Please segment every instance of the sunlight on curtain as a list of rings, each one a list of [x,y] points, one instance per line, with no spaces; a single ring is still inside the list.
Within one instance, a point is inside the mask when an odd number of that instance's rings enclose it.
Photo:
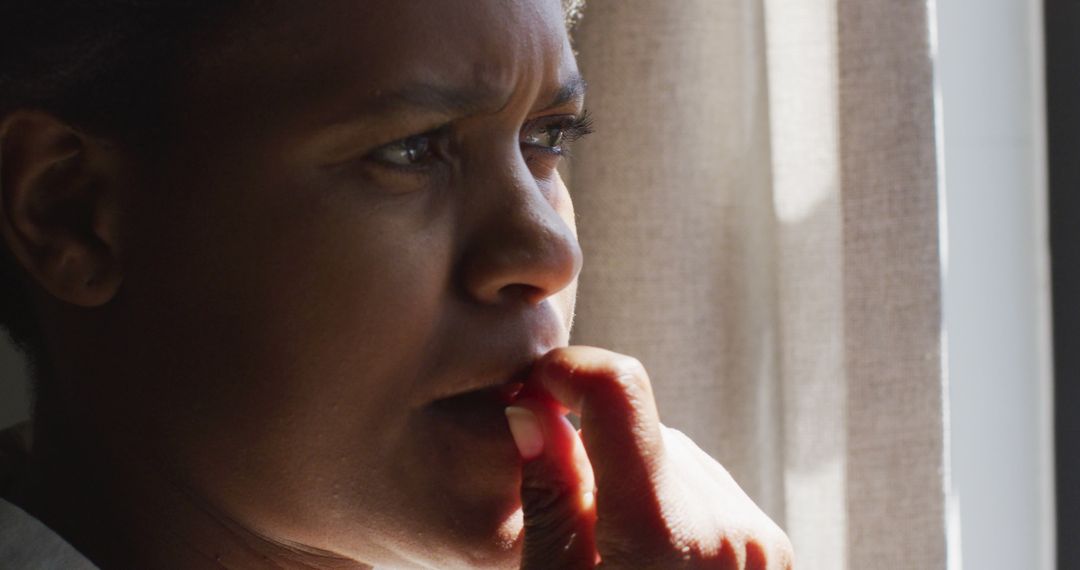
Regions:
[[[571,179],[586,260],[579,295],[575,342],[605,346],[640,357],[652,375],[664,422],[686,432],[730,469],[747,491],[791,533],[800,569],[942,568],[945,562],[943,379],[940,352],[940,277],[933,88],[926,4],[885,0],[732,1],[593,0],[575,37],[599,133],[576,148]]]

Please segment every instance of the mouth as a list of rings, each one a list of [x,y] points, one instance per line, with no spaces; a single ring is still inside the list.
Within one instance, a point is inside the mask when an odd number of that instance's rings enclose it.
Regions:
[[[433,409],[440,412],[451,413],[464,411],[469,412],[484,408],[497,408],[501,410],[512,403],[524,386],[524,379],[515,377],[506,382],[491,386],[471,390],[435,400],[431,405]]]
[[[480,405],[485,404],[506,406],[511,404],[524,385],[530,374],[535,357],[526,364],[517,366],[508,371],[476,376],[473,379],[447,386],[445,391],[428,400],[427,406],[436,409],[449,409],[467,404]]]
[[[434,400],[427,407],[428,417],[436,422],[442,437],[448,437],[474,446],[483,440],[496,445],[502,445],[509,441],[509,431],[504,411],[506,407],[512,404],[523,387],[528,368],[499,382],[460,392]]]

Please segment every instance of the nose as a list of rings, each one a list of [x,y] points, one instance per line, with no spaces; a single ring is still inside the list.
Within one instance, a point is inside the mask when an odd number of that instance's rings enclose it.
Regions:
[[[576,278],[582,266],[582,253],[576,236],[571,227],[573,214],[568,195],[557,175],[553,172],[551,180],[536,180],[518,151],[508,168],[505,161],[499,169],[493,163],[477,187],[473,186],[466,216],[470,233],[462,263],[462,280],[466,291],[473,299],[486,304],[497,304],[520,301],[535,305],[570,285]],[[559,213],[570,219],[569,224]]]

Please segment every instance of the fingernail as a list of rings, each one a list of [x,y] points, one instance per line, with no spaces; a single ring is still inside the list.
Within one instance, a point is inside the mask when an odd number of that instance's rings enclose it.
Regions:
[[[526,460],[530,460],[539,456],[543,450],[543,439],[541,427],[538,419],[533,412],[525,408],[517,406],[508,406],[505,410],[510,430],[521,457]]]

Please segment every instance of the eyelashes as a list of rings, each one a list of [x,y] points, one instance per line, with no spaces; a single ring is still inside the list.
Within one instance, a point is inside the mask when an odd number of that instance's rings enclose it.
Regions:
[[[573,142],[595,132],[593,119],[588,110],[584,110],[582,113],[574,117],[573,121],[567,126],[567,130],[569,137],[568,142]]]
[[[398,171],[420,173],[445,158],[448,147],[449,127],[443,126],[435,130],[397,140],[371,151],[365,158],[374,163]],[[593,121],[587,110],[577,115],[544,117],[528,122],[522,127],[519,138],[524,153],[534,151],[560,157],[569,155],[569,145],[594,132]]]
[[[578,115],[569,117],[565,116],[537,120],[522,129],[521,144],[526,147],[534,148],[560,156],[568,156],[569,149],[568,145],[594,132],[592,119],[587,110]]]

